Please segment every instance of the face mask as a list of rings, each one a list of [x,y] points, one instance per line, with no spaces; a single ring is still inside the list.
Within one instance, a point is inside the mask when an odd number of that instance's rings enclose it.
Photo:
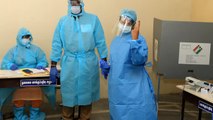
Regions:
[[[81,7],[79,6],[72,6],[71,9],[72,13],[75,14],[79,14],[81,11]]]
[[[132,32],[131,31],[132,26],[122,25],[124,24],[119,23],[118,26],[121,31],[121,32],[126,33]]]
[[[22,43],[23,45],[27,45],[29,43],[29,39],[22,39]]]
[[[22,44],[28,48],[30,47],[30,40],[28,39],[22,39]]]

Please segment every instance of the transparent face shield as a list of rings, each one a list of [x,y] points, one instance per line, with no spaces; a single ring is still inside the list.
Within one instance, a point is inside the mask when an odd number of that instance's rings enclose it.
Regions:
[[[114,25],[112,33],[115,35],[113,36],[122,36],[124,34],[130,33],[135,23],[130,17],[121,15],[118,22]]]

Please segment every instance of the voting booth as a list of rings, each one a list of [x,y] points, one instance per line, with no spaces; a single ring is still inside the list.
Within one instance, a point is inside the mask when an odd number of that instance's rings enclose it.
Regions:
[[[203,110],[212,114],[213,116],[213,106],[212,108],[213,103],[212,99],[213,95],[213,84],[202,80],[212,80],[213,78],[213,58],[212,60],[213,52],[212,46],[213,40],[213,23],[200,22],[180,21],[175,21],[161,20],[154,18],[153,43],[153,70],[157,73],[158,79],[158,100],[159,102],[160,84],[160,77],[162,76],[166,79],[186,79],[186,84],[177,87],[183,91],[182,97],[181,112],[181,120],[185,119],[184,118],[184,112],[185,100],[195,105],[199,108],[199,112],[198,119],[201,120],[202,109]],[[201,79],[201,80],[195,79],[197,78]]]
[[[153,44],[153,70],[157,73],[161,75],[165,78],[178,79],[185,79],[186,76],[190,76],[201,79],[213,79],[213,58],[212,60],[213,52],[212,46],[213,40],[213,23],[200,22],[180,21],[171,21],[156,19],[155,17],[154,21]]]

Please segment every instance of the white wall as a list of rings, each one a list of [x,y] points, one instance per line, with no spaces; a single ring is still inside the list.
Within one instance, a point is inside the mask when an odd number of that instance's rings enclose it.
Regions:
[[[46,52],[48,59],[51,49],[51,43],[54,30],[60,17],[67,14],[67,0],[1,0],[0,9],[0,58],[1,60],[8,49],[15,45],[16,41],[15,41],[17,33],[20,27],[27,27],[32,33],[34,38],[33,42],[41,47]],[[98,15],[102,23],[105,33],[108,47],[113,36],[112,29],[118,19],[121,8],[133,8],[137,11],[138,17],[141,21],[141,33],[146,37],[149,48],[149,60],[152,60],[152,46],[153,18],[155,17],[163,19],[178,20],[191,20],[192,6],[192,0],[128,0],[84,0],[85,6],[86,11]],[[177,89],[174,87],[178,81],[172,81],[162,80],[162,84],[167,87],[162,87],[161,92],[164,93],[175,92]],[[101,97],[107,97],[107,81],[101,80]],[[150,69],[148,69],[150,74],[153,79],[153,83],[156,90],[157,81]]]
[[[211,0],[204,0],[206,1],[199,0],[195,0],[193,1],[192,10],[192,19],[193,21],[208,22],[213,22],[213,1]]]

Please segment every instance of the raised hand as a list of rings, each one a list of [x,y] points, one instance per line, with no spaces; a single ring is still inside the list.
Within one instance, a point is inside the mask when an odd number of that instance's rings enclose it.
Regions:
[[[138,38],[140,27],[140,21],[137,21],[132,31],[131,32],[133,41],[134,40],[138,40]]]

